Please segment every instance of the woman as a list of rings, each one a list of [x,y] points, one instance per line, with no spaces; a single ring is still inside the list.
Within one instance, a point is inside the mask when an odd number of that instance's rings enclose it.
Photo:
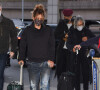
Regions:
[[[60,41],[58,43],[56,55],[56,71],[57,79],[59,80],[60,77],[63,72],[67,72],[69,69],[69,62],[70,52],[67,48],[66,45],[68,36],[68,32],[69,34],[71,27],[72,29],[72,23],[71,19],[72,19],[73,10],[71,9],[64,9],[63,11],[64,19],[59,21],[59,22],[55,31],[55,36],[56,40]]]
[[[86,52],[88,48],[87,47],[83,47],[79,52],[78,57],[77,55],[77,60],[75,60],[76,58],[76,56],[74,52],[71,57],[73,58],[69,60],[71,60],[70,64],[71,68],[71,71],[74,71],[75,70],[76,77],[75,84],[76,84],[75,87],[76,85],[76,90],[80,90],[80,70],[81,68],[83,79],[83,84],[84,90],[88,90],[89,73],[89,62],[86,56]],[[67,48],[72,50],[75,44],[76,45],[80,43],[86,41],[90,38],[94,37],[94,36],[89,29],[85,27],[85,23],[82,17],[78,16],[78,18],[77,16],[75,20],[74,27],[76,29],[72,29],[69,34]]]
[[[32,24],[25,29],[22,35],[22,37],[20,45],[19,62],[19,64],[23,63],[24,64],[25,57],[25,53],[27,50],[28,64],[29,79],[30,85],[30,90],[49,90],[49,88],[50,80],[49,82],[50,77],[50,73],[51,69],[54,65],[54,61],[53,63],[55,52],[54,53],[55,49],[55,43],[54,36],[53,32],[50,27],[44,24],[45,12],[43,5],[39,4],[37,5],[36,5],[33,11],[33,20]]]

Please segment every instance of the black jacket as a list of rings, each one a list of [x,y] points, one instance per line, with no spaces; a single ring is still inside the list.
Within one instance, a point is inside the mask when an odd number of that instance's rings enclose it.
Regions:
[[[16,27],[15,27],[13,22],[9,19],[5,17],[3,15],[1,16],[0,29],[0,52],[1,54],[4,53],[8,52],[9,48],[9,43],[11,38],[11,51],[14,52],[16,51],[17,45],[17,32]]]
[[[68,64],[67,66],[69,59],[69,51],[65,49],[63,49],[65,41],[62,39],[64,38],[66,33],[68,34],[70,31],[70,29],[68,29],[67,22],[64,21],[66,20],[60,20],[55,31],[55,37],[58,42],[56,54],[56,74],[58,78],[59,78],[62,72],[66,72],[66,67],[68,70]]]
[[[88,36],[88,39],[96,36],[87,28],[85,26],[82,31],[78,31],[77,29],[72,28],[70,31],[68,39],[68,40],[67,46],[71,51],[75,44],[76,45],[77,45],[81,43],[82,41],[82,37],[86,36],[87,38]]]
[[[100,35],[96,37],[94,37],[90,39],[85,42],[80,43],[81,46],[90,46],[94,44],[98,44],[99,42]]]
[[[68,30],[68,26],[67,26],[67,23],[64,20],[60,20],[55,31],[55,38],[56,40],[59,41],[59,48],[63,48],[65,42],[63,39],[65,37],[65,33],[69,33],[70,32],[70,30]],[[64,32],[66,32],[64,33]]]
[[[54,60],[55,54],[55,41],[53,31],[50,27],[46,25],[42,25],[41,29],[39,30],[34,27],[34,23],[31,24],[31,25],[26,28],[22,34],[22,37],[20,45],[20,49],[19,60],[25,60],[26,57],[25,54],[27,50],[27,56],[29,61],[34,62],[42,62],[50,60]]]
[[[82,47],[80,51],[79,52],[78,56],[76,56],[76,55],[73,51],[73,47],[76,45],[80,44],[82,41],[83,43],[82,38],[86,36],[88,39],[94,37],[95,36],[88,28],[84,27],[82,31],[78,31],[77,29],[74,29],[74,26],[70,31],[67,43],[67,48],[71,51],[70,60],[69,65],[70,63],[70,70],[69,71],[76,73],[76,70],[79,66],[80,61],[81,62],[85,62],[85,60],[88,61],[86,56],[86,52],[88,48],[89,47]],[[75,64],[76,63],[78,64]]]

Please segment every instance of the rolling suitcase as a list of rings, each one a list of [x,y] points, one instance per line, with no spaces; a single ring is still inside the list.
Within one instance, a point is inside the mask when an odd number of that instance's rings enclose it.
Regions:
[[[23,75],[23,65],[20,65],[20,82],[18,81],[13,81],[7,86],[7,90],[23,90],[23,85],[22,83],[23,79],[22,81],[23,77],[22,79]]]
[[[58,81],[57,90],[74,90],[75,88],[75,78],[76,74],[75,76],[77,62],[78,49],[76,49],[76,58],[74,62],[75,62],[74,65],[74,72],[69,71],[65,72],[62,73]]]
[[[69,72],[64,72],[66,73],[62,73],[59,79],[57,87],[57,90],[74,90],[74,80],[75,82],[74,78],[75,80],[74,76],[75,76],[73,73]]]

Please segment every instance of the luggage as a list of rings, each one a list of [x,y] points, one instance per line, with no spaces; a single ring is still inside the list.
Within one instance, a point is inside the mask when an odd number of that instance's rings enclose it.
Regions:
[[[75,84],[74,86],[75,82],[74,83],[75,79],[74,81],[75,77],[75,74],[70,72],[64,72],[66,73],[62,73],[59,79],[57,87],[57,90],[74,90],[74,88]]]
[[[22,78],[23,76],[23,65],[21,65],[20,68],[20,82],[18,81],[13,81],[7,86],[7,90],[23,90]]]
[[[74,63],[74,72],[70,70],[71,71],[64,72],[62,73],[58,81],[57,90],[74,90],[75,88],[75,78],[76,74],[75,76],[76,71],[77,61],[78,49],[76,49],[76,57]],[[71,68],[71,67],[70,66],[70,68]]]

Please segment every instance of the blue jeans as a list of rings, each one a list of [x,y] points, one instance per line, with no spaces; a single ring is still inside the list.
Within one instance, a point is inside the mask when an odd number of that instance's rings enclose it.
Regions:
[[[0,90],[3,90],[4,77],[4,71],[6,63],[7,57],[8,59],[7,54],[0,54]]]
[[[30,86],[30,90],[49,90],[50,78],[50,74],[51,70],[47,63],[48,62],[39,63],[33,62],[29,63],[28,61],[28,66],[29,78]]]

